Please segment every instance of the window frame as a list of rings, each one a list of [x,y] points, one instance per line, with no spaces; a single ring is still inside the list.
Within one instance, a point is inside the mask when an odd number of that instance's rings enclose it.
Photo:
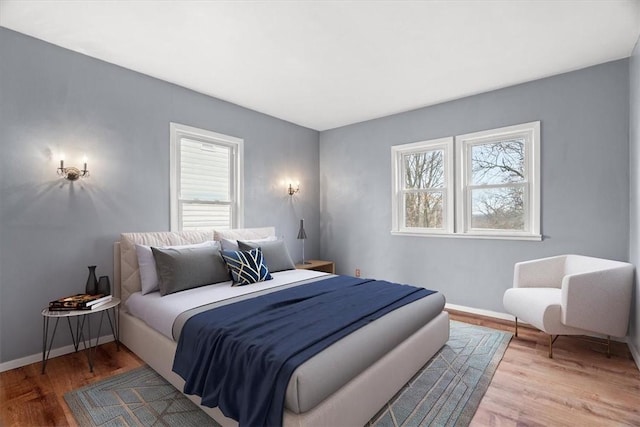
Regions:
[[[540,229],[541,205],[540,199],[541,187],[540,162],[540,120],[527,123],[436,139],[391,146],[392,162],[392,235],[489,239],[526,240],[541,241],[542,237]],[[516,185],[524,185],[525,221],[524,230],[476,229],[471,228],[471,187],[468,183],[471,173],[472,167],[469,155],[470,146],[498,142],[506,138],[525,135],[525,170],[526,180]],[[403,163],[403,154],[415,153],[433,149],[438,147],[446,147],[445,151],[446,203],[442,204],[446,212],[443,216],[445,227],[441,229],[406,227],[404,223]],[[500,185],[487,184],[487,187],[508,187],[516,184],[505,183]]]
[[[540,121],[526,123],[460,135],[455,137],[456,151],[456,172],[458,176],[456,189],[457,219],[458,233],[468,236],[492,238],[518,239],[527,240],[541,240],[540,229]],[[524,136],[524,157],[525,178],[520,185],[524,186],[524,200],[525,206],[524,213],[525,221],[524,230],[477,229],[471,228],[471,190],[477,188],[503,188],[514,184],[490,185],[474,185],[470,184],[472,166],[470,156],[470,148],[476,145],[484,145],[510,138]]]
[[[244,151],[244,139],[177,123],[170,122],[170,231],[179,231],[183,229],[180,206],[184,203],[196,202],[200,204],[229,205],[231,209],[231,223],[228,228],[242,228],[244,224],[244,202],[243,198],[244,176],[244,167],[243,163]],[[212,144],[231,148],[230,202],[206,201],[195,199],[184,199],[180,198],[181,154],[180,140],[186,138]]]
[[[439,235],[450,234],[454,232],[455,213],[454,208],[454,176],[453,172],[454,164],[454,137],[441,138],[399,145],[391,146],[392,160],[392,229],[394,233],[404,234]],[[404,188],[404,156],[408,154],[415,154],[443,149],[444,179],[445,183],[442,189],[437,189],[443,193],[443,228],[406,227],[405,202],[405,194],[411,191]],[[430,192],[426,188],[423,192]]]

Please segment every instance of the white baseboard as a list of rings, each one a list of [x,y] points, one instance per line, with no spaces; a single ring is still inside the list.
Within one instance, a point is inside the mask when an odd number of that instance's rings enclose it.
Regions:
[[[42,361],[42,353],[39,353],[6,362],[0,363],[0,372],[6,371]],[[49,359],[74,352],[75,350],[74,345],[68,345],[60,348],[52,349],[50,350]],[[98,342],[102,344],[114,341],[114,337],[111,335],[104,335],[106,336],[101,336]],[[81,344],[79,350],[79,352],[83,348]]]
[[[505,313],[497,312],[489,310],[481,309],[459,305],[454,304],[446,303],[444,308],[459,311],[467,313],[480,315],[484,316],[503,320],[514,321],[515,317],[512,315]]]

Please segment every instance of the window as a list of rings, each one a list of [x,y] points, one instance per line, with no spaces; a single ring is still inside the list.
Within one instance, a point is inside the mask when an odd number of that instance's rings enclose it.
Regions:
[[[451,138],[407,144],[391,147],[394,170],[393,223],[392,233],[421,235],[444,234],[454,236],[540,240],[540,172],[539,159],[540,121],[463,135]],[[451,161],[455,145],[455,162]]]
[[[242,195],[243,171],[242,167],[243,147],[243,140],[233,137],[174,123],[170,123],[170,141],[171,145],[170,162],[171,175],[170,184],[171,206],[171,230],[203,230],[237,228],[243,226]]]
[[[523,237],[539,237],[539,121],[515,126],[469,134],[456,137],[458,155],[459,191],[457,195],[460,208],[458,222],[463,233],[470,234]]]
[[[394,183],[394,209],[393,213],[395,228],[404,232],[435,233],[453,233],[453,213],[454,200],[451,194],[453,179],[453,137],[421,142],[392,147]]]

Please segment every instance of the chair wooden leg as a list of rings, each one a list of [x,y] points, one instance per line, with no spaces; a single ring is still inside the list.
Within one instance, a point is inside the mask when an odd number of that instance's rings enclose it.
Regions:
[[[610,342],[611,344],[610,336],[607,336],[607,358],[611,358],[611,347]]]
[[[519,318],[515,317],[515,337],[518,337],[518,319]]]
[[[552,348],[553,342],[553,335],[549,335],[549,348],[548,357],[551,358],[552,358],[553,354]]]

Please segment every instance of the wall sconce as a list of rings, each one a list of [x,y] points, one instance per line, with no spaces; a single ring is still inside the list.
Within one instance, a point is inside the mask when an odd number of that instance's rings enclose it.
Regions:
[[[57,174],[63,177],[68,180],[72,181],[76,181],[81,177],[89,177],[89,171],[87,168],[87,159],[86,155],[83,160],[84,165],[82,171],[75,167],[64,167],[64,158],[65,157],[61,156],[59,169],[57,167]]]
[[[292,183],[289,183],[288,189],[287,190],[289,195],[292,196],[296,193],[300,192],[299,191],[299,183],[296,183],[296,187],[294,189]]]

